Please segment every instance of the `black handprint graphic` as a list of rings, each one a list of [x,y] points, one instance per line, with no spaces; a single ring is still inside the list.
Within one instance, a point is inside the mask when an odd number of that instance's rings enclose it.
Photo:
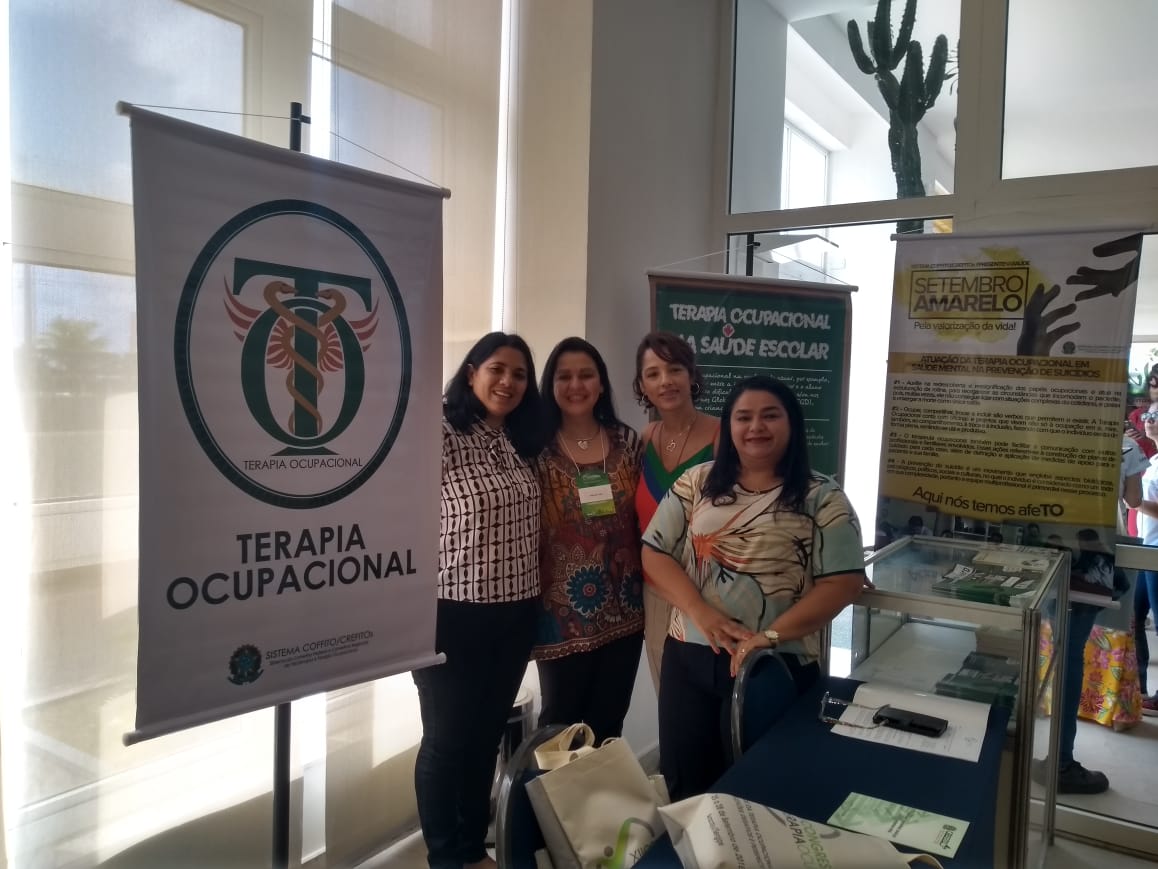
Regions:
[[[1038,284],[1027,303],[1023,319],[1022,329],[1017,344],[1017,355],[1022,356],[1048,356],[1054,344],[1061,338],[1081,328],[1081,322],[1067,323],[1050,330],[1054,323],[1076,312],[1078,306],[1072,302],[1046,314],[1045,308],[1058,297],[1061,291],[1060,285],[1055,285],[1047,292],[1043,284]]]
[[[1107,295],[1116,297],[1138,280],[1141,239],[1140,233],[1109,241],[1094,247],[1092,253],[1097,257],[1112,257],[1127,253],[1134,254],[1129,260],[1116,268],[1110,269],[1099,269],[1082,266],[1066,279],[1067,285],[1086,285],[1092,288],[1078,292],[1074,299],[1079,302]]]

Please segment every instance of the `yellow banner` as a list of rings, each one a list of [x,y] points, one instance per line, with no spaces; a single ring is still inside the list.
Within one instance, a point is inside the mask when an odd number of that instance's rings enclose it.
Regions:
[[[982,237],[952,234],[898,239],[889,348],[887,390],[876,533],[878,547],[902,535],[930,535],[985,542],[1057,546],[1079,554],[1108,550],[1119,514],[1128,348],[1141,240],[1139,233],[1087,231]]]

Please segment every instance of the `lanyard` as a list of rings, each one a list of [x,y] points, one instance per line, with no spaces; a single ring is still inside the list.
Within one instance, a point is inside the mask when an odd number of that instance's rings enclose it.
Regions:
[[[593,518],[615,514],[615,508],[613,492],[607,472],[607,450],[602,427],[599,432],[601,449],[603,450],[603,471],[581,470],[564,438],[558,438],[564,450],[574,466],[576,472],[575,481],[582,513],[585,518]]]

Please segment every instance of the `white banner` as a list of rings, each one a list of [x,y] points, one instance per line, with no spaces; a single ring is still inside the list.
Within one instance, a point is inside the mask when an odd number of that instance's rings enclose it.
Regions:
[[[137,730],[128,740],[146,738],[323,691],[401,672],[433,661],[439,506],[442,249],[442,192],[131,109],[137,268],[140,438],[140,530]]]

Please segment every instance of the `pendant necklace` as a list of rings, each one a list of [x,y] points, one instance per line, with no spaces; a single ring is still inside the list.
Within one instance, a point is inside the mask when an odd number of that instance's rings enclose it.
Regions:
[[[590,445],[590,441],[598,437],[602,449],[603,447],[603,431],[601,427],[599,432],[590,438],[586,438],[581,441],[571,438],[569,439],[579,445],[581,449],[587,449]],[[560,438],[560,443],[565,453],[575,467],[577,476],[580,472],[581,474],[578,462],[567,446],[566,439]],[[603,472],[606,474],[608,450],[604,449],[603,462]],[[589,446],[581,446],[585,443]]]
[[[676,449],[678,437],[683,434],[685,445],[688,433],[698,418],[698,411],[689,423],[675,435],[673,435],[671,439],[664,447],[665,451],[670,453]],[[662,419],[660,423],[661,436],[662,441],[665,430]]]
[[[567,438],[574,442],[580,450],[587,451],[590,447],[591,441],[602,434],[602,428],[600,428],[595,435],[581,438]]]

